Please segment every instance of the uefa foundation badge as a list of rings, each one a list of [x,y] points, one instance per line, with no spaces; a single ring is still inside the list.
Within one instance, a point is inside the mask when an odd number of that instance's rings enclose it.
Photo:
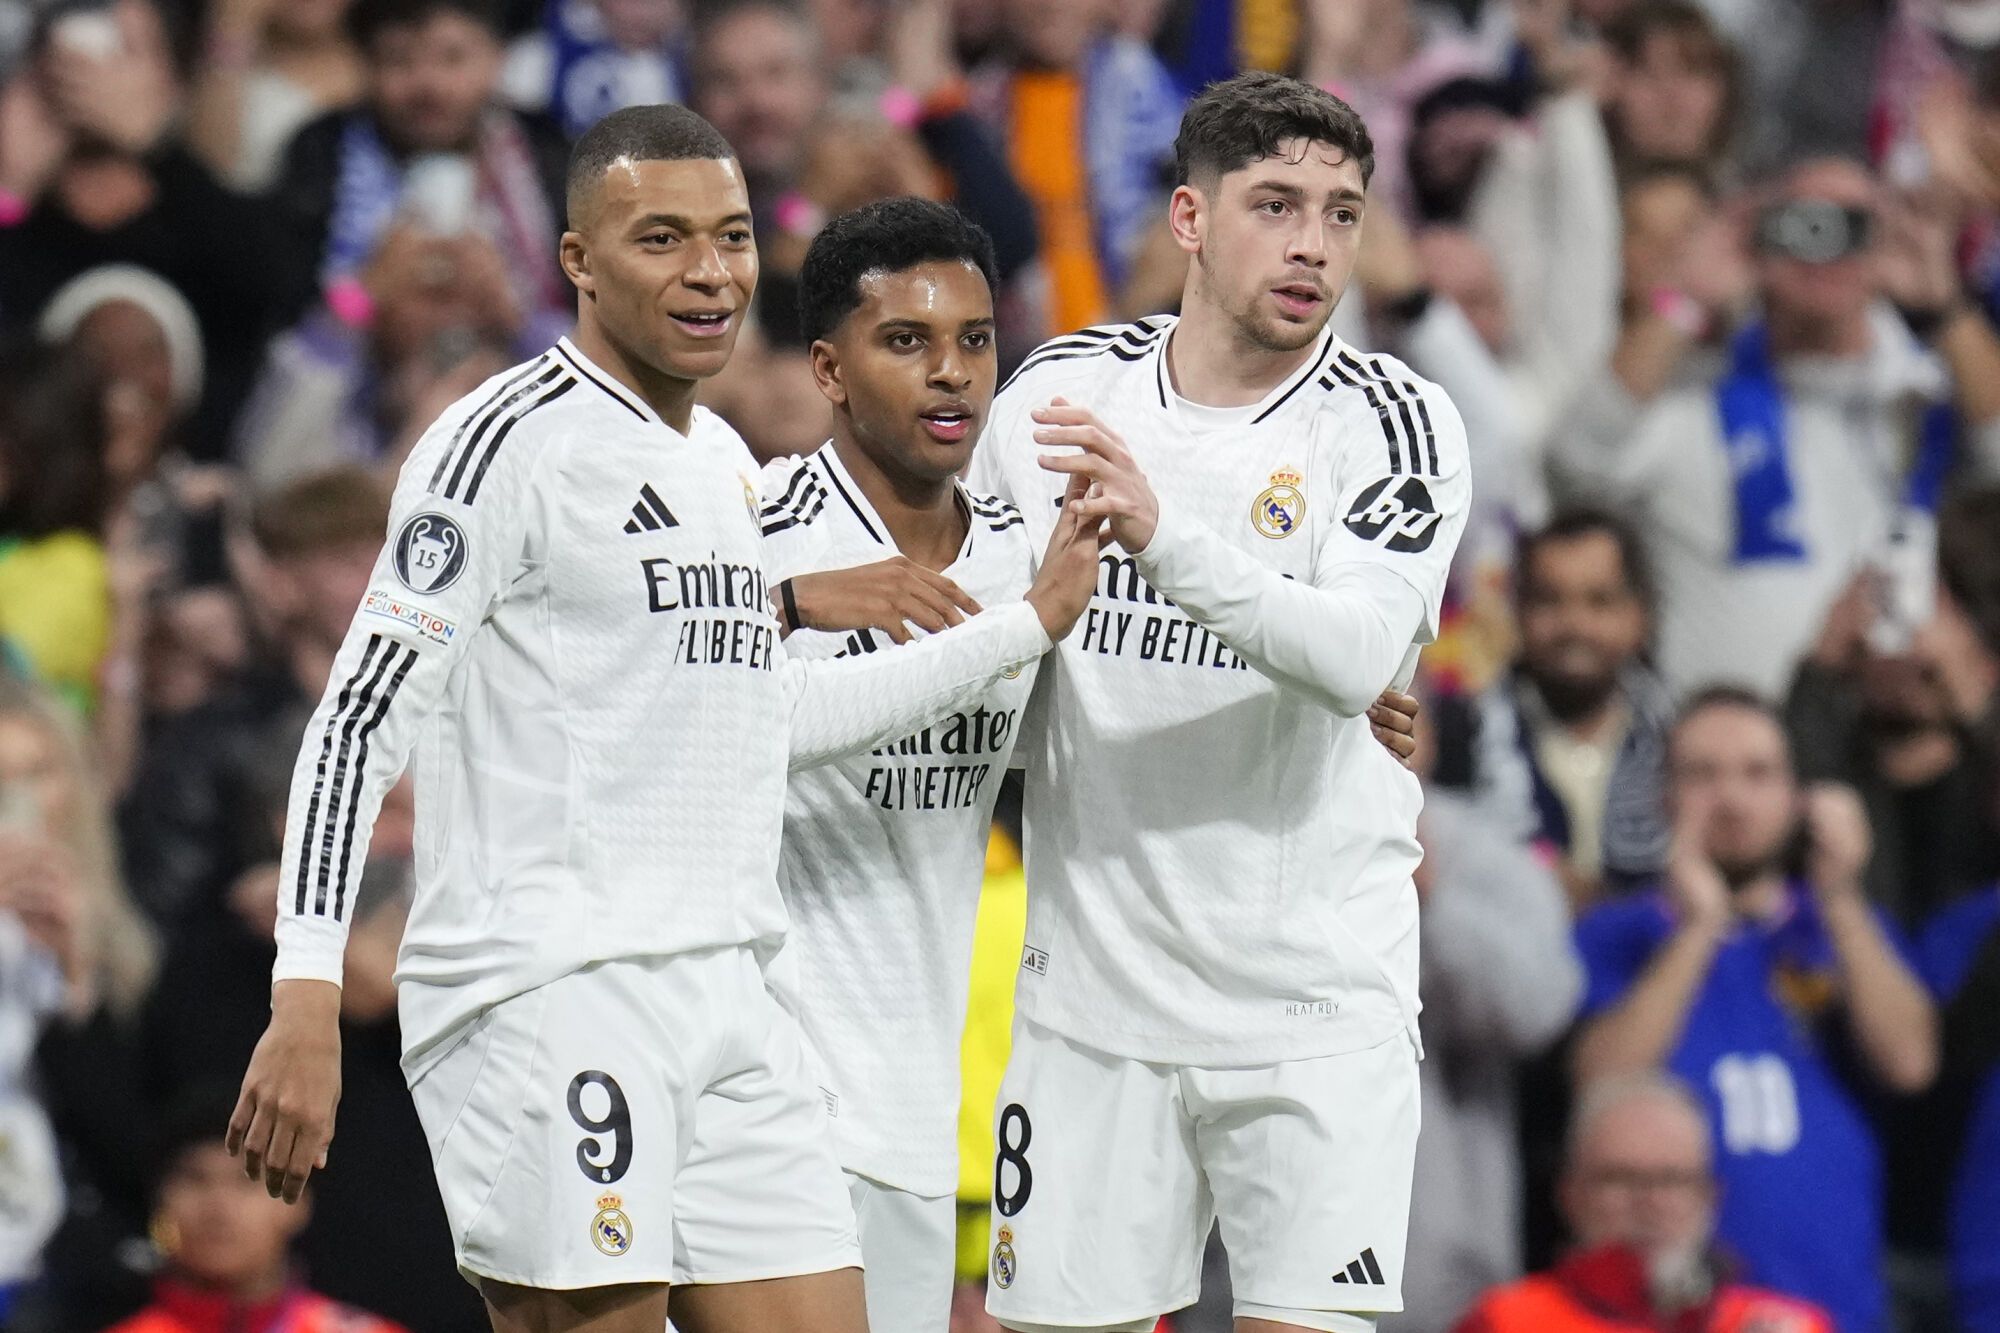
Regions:
[[[629,1252],[633,1238],[633,1228],[629,1218],[622,1208],[622,1197],[614,1193],[606,1193],[598,1198],[599,1210],[590,1223],[591,1238],[595,1247],[608,1256],[617,1257]]]
[[[1259,495],[1253,504],[1251,517],[1253,525],[1260,534],[1274,540],[1290,536],[1302,523],[1305,507],[1302,476],[1291,467],[1281,467],[1270,475],[1270,486]]]
[[[993,1280],[1000,1289],[1010,1289],[1016,1273],[1017,1263],[1011,1228],[1004,1224],[998,1229],[993,1258]]]

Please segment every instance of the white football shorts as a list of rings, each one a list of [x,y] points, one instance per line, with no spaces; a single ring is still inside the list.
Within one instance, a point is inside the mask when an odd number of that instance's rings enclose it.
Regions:
[[[850,1172],[846,1177],[858,1227],[863,1259],[869,1333],[938,1333],[949,1324],[955,1278],[957,1206],[955,1195],[925,1196],[898,1189]]]
[[[574,1289],[626,1283],[716,1283],[793,1276],[859,1265],[854,1218],[824,1110],[805,1068],[800,1031],[766,991],[761,971],[748,949],[732,947],[679,955],[597,963],[488,1008],[411,1087],[427,1135],[462,1275],[541,1289]]]
[[[1416,1050],[1401,1033],[1367,1050],[1251,1068],[1213,1069],[1147,1063],[1098,1053],[1018,1017],[999,1100],[987,1309],[1007,1328],[1151,1329],[1153,1319],[1197,1300],[1203,1249],[1217,1223],[1229,1256],[1235,1314],[1328,1329],[1368,1328],[1371,1314],[1399,1311],[1419,1110]]]

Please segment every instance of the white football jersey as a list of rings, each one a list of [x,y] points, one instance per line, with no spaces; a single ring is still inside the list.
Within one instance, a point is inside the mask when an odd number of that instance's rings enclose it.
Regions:
[[[1087,615],[1045,663],[1026,757],[1025,854],[1031,906],[1017,1002],[1024,1016],[1079,1043],[1126,1058],[1203,1066],[1248,1066],[1357,1050],[1416,1026],[1418,781],[1373,739],[1365,716],[1343,717],[1322,700],[1253,666],[1250,656],[1288,639],[1288,661],[1344,651],[1311,633],[1324,609],[1377,606],[1354,590],[1387,589],[1424,614],[1415,642],[1435,636],[1443,585],[1470,499],[1464,427],[1444,394],[1390,357],[1361,354],[1327,331],[1303,368],[1252,407],[1218,410],[1183,401],[1173,389],[1163,355],[1177,321],[1157,316],[1132,325],[1088,330],[1043,345],[1002,390],[975,459],[972,483],[1021,507],[1036,552],[1059,514],[1065,476],[1040,468],[1030,412],[1057,395],[1091,409],[1126,442],[1161,501],[1161,530],[1139,557],[1108,547]],[[1200,585],[1211,623],[1233,623],[1233,646],[1156,589],[1156,579],[1183,591]],[[1384,677],[1367,682],[1365,699],[1414,665],[1415,647],[1387,638]]]
[[[787,793],[780,881],[793,927],[771,969],[774,989],[797,1014],[823,1067],[843,1167],[881,1183],[925,1195],[950,1194],[958,1178],[959,1047],[969,984],[970,952],[993,807],[1012,755],[1036,671],[1031,665],[997,680],[981,696],[919,732],[832,765],[794,773]],[[886,527],[829,443],[808,457],[775,461],[763,474],[767,560],[772,579],[879,562],[898,553]],[[963,547],[945,573],[985,608],[1019,600],[1032,580],[1033,561],[1023,518],[1013,506],[959,489],[969,526]],[[862,655],[898,647],[880,632],[826,633],[802,630],[786,639],[787,652],[809,660]]]
[[[487,1006],[596,961],[742,944],[773,949],[786,926],[775,874],[788,764],[822,762],[925,724],[1036,657],[1047,640],[1031,607],[1014,602],[905,653],[831,664],[788,660],[769,605],[752,456],[729,426],[699,407],[685,437],[565,340],[545,355],[494,378],[447,410],[415,446],[394,493],[388,539],[305,738],[293,779],[281,874],[276,977],[339,980],[349,912],[381,798],[408,760],[415,779],[416,888],[397,967],[407,1067],[414,1076],[456,1025]]]

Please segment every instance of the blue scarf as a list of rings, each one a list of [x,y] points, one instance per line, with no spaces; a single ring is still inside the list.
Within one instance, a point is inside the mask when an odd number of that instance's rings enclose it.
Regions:
[[[1733,559],[1737,565],[1804,561],[1808,554],[1798,524],[1784,392],[1770,355],[1768,331],[1761,323],[1744,328],[1730,344],[1729,369],[1716,388],[1717,406],[1733,481],[1736,519]],[[1905,504],[1928,513],[1934,512],[1953,458],[1957,416],[1948,403],[1939,403],[1923,412],[1918,450],[1907,479]]]

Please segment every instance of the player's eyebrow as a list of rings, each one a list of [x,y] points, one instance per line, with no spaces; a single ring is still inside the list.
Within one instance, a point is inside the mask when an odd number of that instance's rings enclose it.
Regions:
[[[902,331],[927,332],[933,326],[927,321],[909,317],[894,317],[878,321],[877,330],[888,331]]]
[[[682,215],[655,212],[644,215],[637,225],[643,228],[664,227],[684,232],[702,229],[692,220]],[[752,219],[749,211],[739,211],[730,214],[710,224],[707,230],[721,230],[733,225],[749,225]]]

